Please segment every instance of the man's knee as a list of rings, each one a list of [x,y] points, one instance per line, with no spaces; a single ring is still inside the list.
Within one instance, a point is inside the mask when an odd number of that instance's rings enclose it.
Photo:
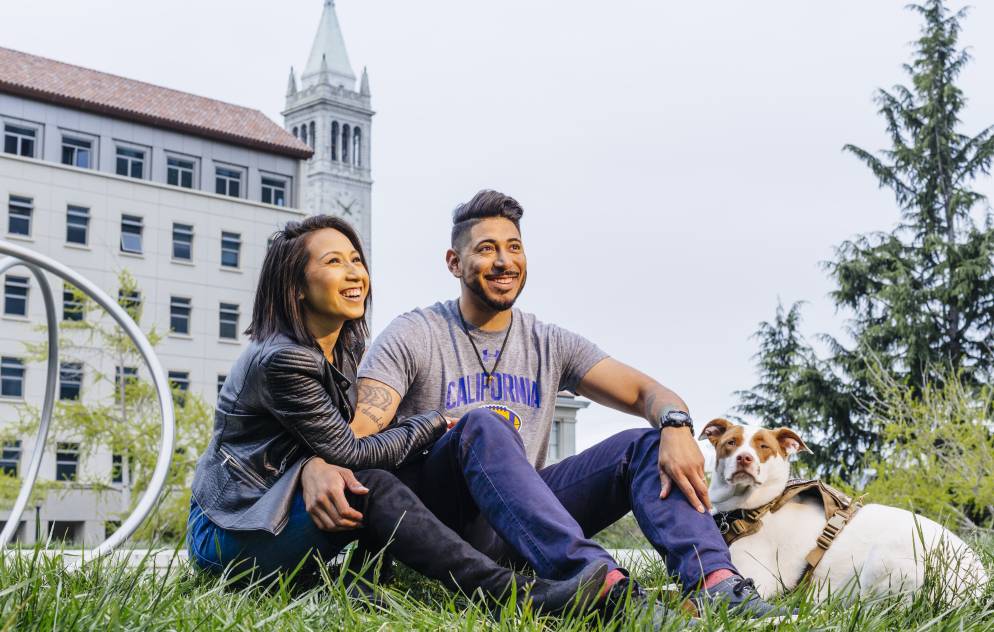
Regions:
[[[465,438],[471,438],[479,435],[513,437],[517,435],[512,422],[506,419],[495,411],[484,408],[477,408],[463,415],[457,427]]]

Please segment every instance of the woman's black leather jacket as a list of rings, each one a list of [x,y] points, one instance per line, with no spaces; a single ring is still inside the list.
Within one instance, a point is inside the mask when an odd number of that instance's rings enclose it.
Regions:
[[[446,431],[446,419],[436,411],[407,418],[374,435],[357,439],[349,426],[356,399],[355,367],[347,364],[341,370],[328,363],[317,348],[305,347],[279,333],[263,341],[251,343],[238,358],[219,395],[212,439],[196,468],[192,489],[193,497],[210,520],[222,528],[234,530],[263,530],[277,535],[285,525],[291,500],[297,489],[303,465],[313,454],[339,466],[357,469],[377,467],[392,470],[424,450]]]

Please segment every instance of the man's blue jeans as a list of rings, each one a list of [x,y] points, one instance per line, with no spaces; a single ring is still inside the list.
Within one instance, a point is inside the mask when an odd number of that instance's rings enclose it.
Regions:
[[[613,558],[590,537],[632,511],[646,538],[665,558],[670,572],[678,575],[685,588],[691,588],[710,572],[722,569],[734,570],[728,549],[711,516],[697,512],[675,487],[664,501],[659,498],[661,485],[657,468],[660,432],[652,428],[623,431],[580,453],[536,472],[527,460],[522,440],[511,424],[490,410],[478,409],[467,414],[434,445],[425,460],[397,473],[441,520],[492,558],[527,562],[541,577],[555,579],[570,577],[592,561],[603,561],[616,568]]]

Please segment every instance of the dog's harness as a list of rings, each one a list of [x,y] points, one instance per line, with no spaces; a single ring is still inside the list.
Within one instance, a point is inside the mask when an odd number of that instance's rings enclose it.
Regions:
[[[806,556],[806,567],[798,583],[806,581],[814,571],[837,536],[850,521],[862,505],[862,498],[853,499],[819,480],[804,480],[796,479],[788,482],[782,494],[767,504],[748,510],[740,509],[729,512],[715,513],[714,518],[727,545],[758,532],[763,524],[761,518],[768,513],[776,512],[797,496],[804,494],[816,497],[822,504],[825,511],[826,523],[817,540],[816,545]]]

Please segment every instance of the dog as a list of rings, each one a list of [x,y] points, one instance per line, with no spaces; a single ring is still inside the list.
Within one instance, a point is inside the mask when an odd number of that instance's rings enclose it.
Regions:
[[[819,493],[798,495],[762,515],[757,530],[730,543],[731,560],[743,576],[752,577],[760,594],[767,599],[795,589],[804,577],[811,581],[817,601],[824,601],[831,593],[842,593],[850,597],[894,594],[909,595],[925,584],[926,570],[940,582],[941,590],[953,601],[978,595],[989,579],[979,558],[959,537],[934,521],[902,509],[876,504],[855,507],[855,513],[844,512],[848,519],[812,570],[807,560],[826,528],[826,512]],[[798,434],[789,428],[769,429],[738,425],[722,418],[707,423],[700,436],[715,446],[716,458],[709,493],[718,520],[743,514],[737,510],[762,510],[783,497],[788,485],[791,455],[810,451]]]

